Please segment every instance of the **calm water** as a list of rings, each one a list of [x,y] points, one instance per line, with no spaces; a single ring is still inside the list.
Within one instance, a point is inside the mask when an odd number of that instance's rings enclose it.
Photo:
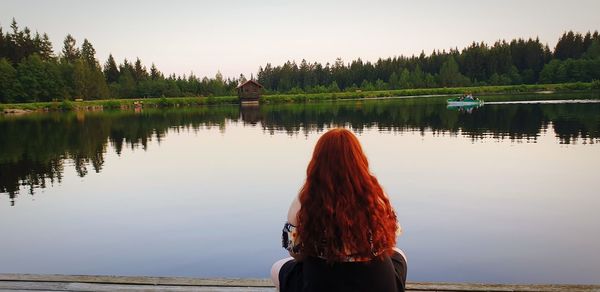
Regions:
[[[350,128],[359,136],[375,173],[391,198],[405,232],[397,241],[409,257],[409,279],[413,281],[454,281],[524,283],[600,283],[600,192],[598,188],[600,157],[600,103],[509,103],[502,100],[527,100],[528,96],[513,96],[471,110],[446,109],[443,97],[414,100],[397,99],[241,108],[235,106],[135,112],[56,113],[0,118],[0,273],[38,273],[255,277],[267,277],[271,263],[287,254],[280,246],[280,232],[289,204],[303,182],[305,170],[316,140],[326,130],[337,125]],[[547,99],[570,99],[574,97],[549,95]]]

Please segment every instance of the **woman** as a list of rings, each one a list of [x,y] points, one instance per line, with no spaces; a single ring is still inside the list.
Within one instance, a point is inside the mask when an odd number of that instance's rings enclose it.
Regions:
[[[272,267],[271,274],[274,284],[282,291],[404,291],[406,275],[406,259],[402,251],[395,247],[396,237],[400,232],[395,213],[388,198],[375,178],[369,171],[367,159],[356,136],[346,129],[332,129],[323,135],[318,141],[307,169],[306,181],[290,207],[288,214],[288,220],[283,229],[283,245],[290,253],[292,257],[278,261]]]

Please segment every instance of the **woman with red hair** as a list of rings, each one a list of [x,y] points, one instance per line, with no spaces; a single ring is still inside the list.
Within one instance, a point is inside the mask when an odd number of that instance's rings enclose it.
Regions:
[[[283,229],[282,244],[289,252],[292,257],[276,262],[270,271],[274,284],[282,291],[404,291],[407,265],[404,253],[396,247],[396,237],[400,232],[395,213],[387,196],[375,177],[370,173],[367,159],[356,136],[348,130],[338,128],[326,132],[318,141],[307,169],[307,178],[298,195],[291,205],[288,214],[288,220]]]

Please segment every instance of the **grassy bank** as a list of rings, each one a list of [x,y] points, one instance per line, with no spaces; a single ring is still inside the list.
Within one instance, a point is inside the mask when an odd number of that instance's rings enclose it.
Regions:
[[[430,88],[370,91],[345,92],[331,93],[301,94],[282,94],[266,95],[261,98],[261,102],[268,103],[295,102],[306,102],[327,100],[346,99],[377,98],[384,97],[411,96],[442,95],[464,94],[463,93],[470,92],[475,95],[490,94],[502,94],[525,93],[545,91],[560,92],[579,91],[597,89],[597,84],[591,83],[579,83],[527,85],[491,86],[465,87],[443,88]]]
[[[237,96],[221,96],[217,97],[187,97],[165,98],[122,99],[95,100],[89,101],[73,101],[51,102],[22,103],[18,104],[0,104],[0,111],[7,110],[44,111],[92,110],[111,109],[132,109],[138,107],[150,108],[171,107],[185,107],[206,105],[227,104],[235,104],[239,102]]]
[[[488,86],[470,87],[438,88],[405,89],[395,90],[371,91],[341,92],[330,93],[276,94],[263,95],[260,103],[297,103],[333,100],[379,98],[383,97],[445,95],[462,94],[466,92],[470,92],[475,95],[494,94],[505,94],[543,92],[543,91],[562,92],[580,91],[600,89],[597,83],[579,83],[549,84],[533,85]],[[44,102],[15,104],[0,104],[0,112],[4,110],[47,111],[89,110],[112,109],[130,109],[138,107],[150,108],[167,107],[182,107],[225,104],[237,104],[239,99],[235,96],[219,96],[217,97],[188,97],[166,98],[124,99],[118,99],[83,101]]]

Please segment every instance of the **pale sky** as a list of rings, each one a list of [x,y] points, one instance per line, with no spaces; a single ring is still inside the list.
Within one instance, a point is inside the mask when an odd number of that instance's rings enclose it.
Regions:
[[[192,70],[198,76],[214,76],[219,69],[226,77],[235,77],[242,73],[248,76],[269,62],[276,66],[288,60],[303,60],[333,63],[339,56],[346,62],[360,57],[364,60],[375,61],[381,57],[418,54],[423,50],[428,54],[434,49],[462,48],[474,41],[494,42],[499,39],[538,37],[553,48],[559,36],[566,30],[584,32],[600,29],[600,0],[524,0],[484,1],[480,0],[448,1],[439,0],[405,1],[335,1],[319,0],[293,1],[271,0],[239,1],[202,1],[180,0],[161,1],[115,0],[92,1],[72,0],[37,1],[27,0],[0,0],[0,24],[6,32],[14,16],[21,27],[28,26],[31,30],[48,33],[56,51],[60,51],[64,37],[70,32],[77,40],[79,46],[86,37],[94,46],[102,65],[111,52],[120,64],[124,58],[131,60],[139,57],[148,68],[153,61],[163,73],[189,74]]]

